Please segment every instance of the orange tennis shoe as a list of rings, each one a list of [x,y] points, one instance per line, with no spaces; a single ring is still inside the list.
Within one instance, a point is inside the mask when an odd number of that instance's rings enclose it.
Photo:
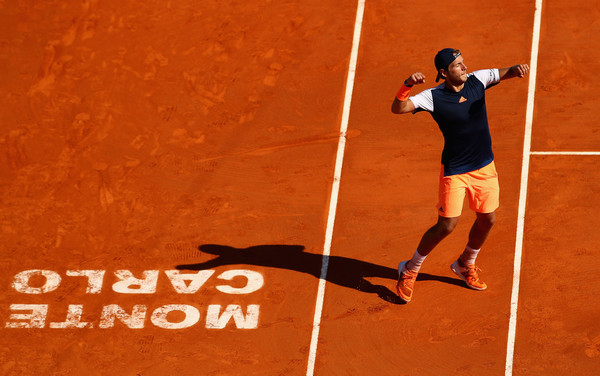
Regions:
[[[416,280],[418,273],[410,270],[402,271],[404,266],[408,261],[402,261],[398,267],[399,277],[396,288],[398,294],[401,299],[407,303],[411,301],[413,293],[414,288],[414,284]]]
[[[477,290],[485,290],[487,287],[486,283],[480,280],[477,272],[482,270],[473,265],[462,266],[460,261],[456,260],[451,266],[452,271],[460,277],[466,284],[470,288]]]

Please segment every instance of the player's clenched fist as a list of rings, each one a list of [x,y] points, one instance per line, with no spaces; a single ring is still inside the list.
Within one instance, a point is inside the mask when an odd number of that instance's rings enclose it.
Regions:
[[[405,80],[405,84],[412,86],[416,84],[421,84],[425,82],[425,78],[426,78],[424,74],[420,72],[414,72],[410,77]]]
[[[515,66],[517,73],[516,73],[519,78],[523,78],[526,74],[528,74],[530,69],[528,65],[526,64],[520,64]]]

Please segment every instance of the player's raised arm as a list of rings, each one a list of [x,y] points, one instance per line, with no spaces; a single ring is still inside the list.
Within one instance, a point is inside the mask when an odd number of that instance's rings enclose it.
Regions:
[[[413,112],[415,110],[415,106],[410,99],[408,99],[413,85],[417,84],[421,84],[425,82],[425,75],[420,72],[415,72],[408,78],[407,78],[395,97],[391,107],[391,111],[396,114],[400,114]]]
[[[529,66],[526,64],[519,64],[510,67],[504,68],[499,69],[499,73],[500,79],[501,80],[507,79],[515,77],[523,78],[525,75],[529,73]]]

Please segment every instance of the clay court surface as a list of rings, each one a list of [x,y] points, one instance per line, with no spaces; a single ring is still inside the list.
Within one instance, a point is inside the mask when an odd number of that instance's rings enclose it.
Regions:
[[[487,106],[501,188],[499,218],[478,260],[488,291],[468,290],[448,268],[463,249],[474,214],[466,208],[457,228],[425,261],[410,304],[403,304],[394,296],[398,262],[411,257],[423,232],[434,223],[442,136],[429,114],[393,116],[389,106],[401,82],[417,69],[427,75],[428,82],[414,92],[434,85],[433,55],[443,47],[460,48],[469,71],[532,62],[535,1],[366,1],[350,98],[346,89],[358,11],[357,0],[167,1],[1,1],[0,11],[0,375],[327,375],[478,375],[596,375],[600,367],[599,236],[596,217],[600,203],[600,127],[598,123],[600,1],[556,0],[543,2],[536,81],[529,88],[529,78],[508,80],[487,91]],[[526,139],[528,90],[534,91],[530,142]],[[334,173],[341,139],[346,140],[341,178]],[[519,227],[519,199],[526,201],[523,226]],[[336,209],[331,211],[332,187],[339,182]],[[320,287],[323,260],[328,263],[326,283]],[[340,135],[345,111],[349,111],[346,134]]]

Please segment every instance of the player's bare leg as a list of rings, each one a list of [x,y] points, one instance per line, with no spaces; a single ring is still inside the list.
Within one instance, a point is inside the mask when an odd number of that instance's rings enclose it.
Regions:
[[[470,231],[469,236],[468,246],[474,249],[480,249],[483,245],[487,238],[492,228],[496,221],[496,215],[495,211],[490,213],[476,213],[477,217]]]
[[[449,218],[439,216],[436,224],[426,231],[421,240],[417,249],[421,255],[426,256],[445,238],[452,232],[458,223],[459,217],[455,217]]]

